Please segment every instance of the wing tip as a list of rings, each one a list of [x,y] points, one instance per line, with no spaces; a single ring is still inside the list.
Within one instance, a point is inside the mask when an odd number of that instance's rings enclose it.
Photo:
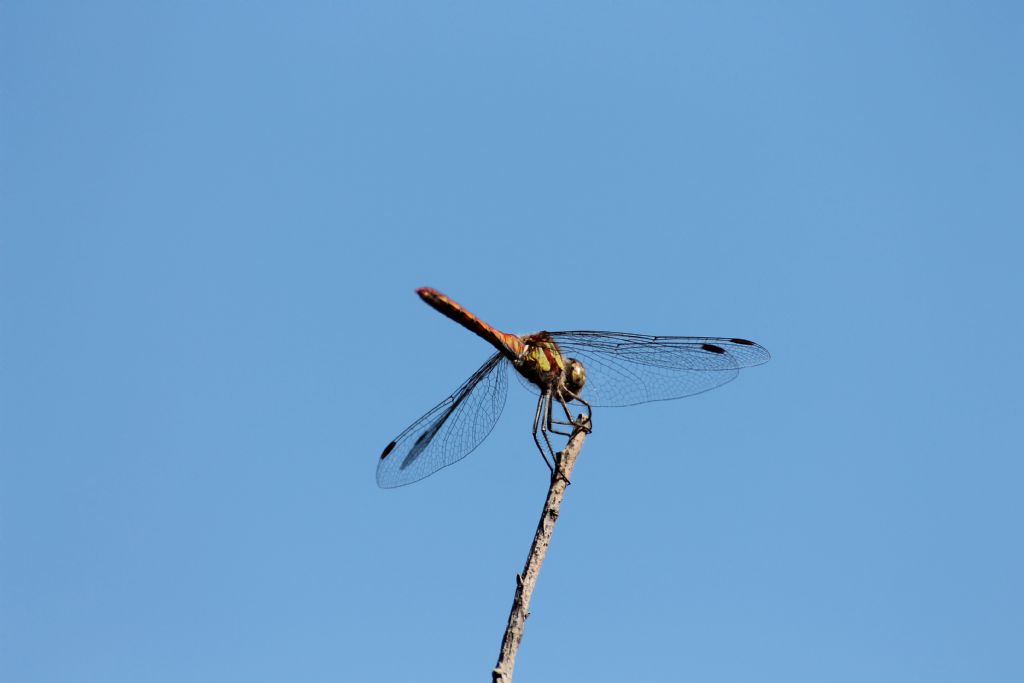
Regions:
[[[761,345],[750,340],[739,338],[732,338],[728,341],[738,345],[750,347],[750,353],[755,354],[750,357],[751,361],[751,365],[757,365],[762,364],[771,359],[771,355],[769,351]]]

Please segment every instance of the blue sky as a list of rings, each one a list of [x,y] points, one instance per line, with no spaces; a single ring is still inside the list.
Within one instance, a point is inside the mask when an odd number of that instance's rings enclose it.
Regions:
[[[461,383],[489,354],[486,344],[419,302],[414,287],[436,286],[503,330],[605,329],[658,334],[744,336],[766,345],[774,359],[715,392],[679,401],[596,412],[537,591],[517,669],[520,681],[1022,681],[1024,553],[1021,548],[1021,303],[1024,16],[1018,3],[401,3],[46,3],[5,3],[0,10],[0,654],[3,681],[454,681],[487,679],[547,485],[529,433],[533,405],[515,381],[498,428],[466,461],[414,486],[382,492],[373,483],[377,456],[390,438]]]

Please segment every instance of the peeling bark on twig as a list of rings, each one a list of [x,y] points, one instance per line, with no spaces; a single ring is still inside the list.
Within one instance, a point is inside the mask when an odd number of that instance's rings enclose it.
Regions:
[[[541,516],[523,572],[515,577],[517,585],[497,664],[492,673],[492,683],[511,683],[516,656],[523,634],[533,591],[559,514],[560,506],[570,479],[575,462],[585,440],[587,431],[578,427],[557,459],[557,471],[552,480]]]

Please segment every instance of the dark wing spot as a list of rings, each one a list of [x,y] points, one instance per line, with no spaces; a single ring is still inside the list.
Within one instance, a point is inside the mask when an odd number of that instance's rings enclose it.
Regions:
[[[387,457],[390,452],[395,448],[396,442],[393,441],[387,445],[380,457],[381,461],[382,460]]]
[[[750,345],[750,346],[754,345],[754,342],[748,340],[742,339],[734,338],[729,340],[733,343],[744,345]]]
[[[725,354],[725,349],[716,345],[705,343],[702,345],[702,349],[706,351],[721,354]]]

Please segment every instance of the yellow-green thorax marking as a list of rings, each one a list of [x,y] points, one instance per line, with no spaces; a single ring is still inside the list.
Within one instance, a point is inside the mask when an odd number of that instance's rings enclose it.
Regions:
[[[522,337],[524,348],[522,352],[514,363],[517,370],[527,379],[538,386],[544,391],[561,389],[562,380],[566,375],[567,361],[556,343],[544,332],[540,332]]]

